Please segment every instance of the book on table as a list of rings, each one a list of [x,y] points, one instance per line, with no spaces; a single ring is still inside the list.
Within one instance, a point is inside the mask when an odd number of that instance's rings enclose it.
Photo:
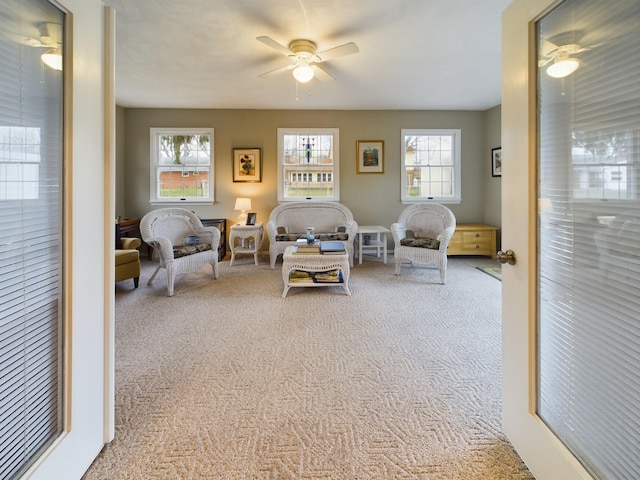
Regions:
[[[316,272],[313,276],[313,282],[318,283],[343,283],[343,279],[341,270],[337,269],[324,272]]]
[[[320,247],[317,245],[301,245],[297,246],[294,246],[292,252],[295,255],[302,255],[309,254],[311,255],[316,254],[314,255],[320,254]]]
[[[320,252],[324,254],[340,254],[347,253],[343,243],[338,241],[323,241],[320,245]]]
[[[300,270],[294,270],[289,273],[289,281],[295,283],[313,282],[313,278],[312,273]]]
[[[338,269],[331,270],[322,272],[311,272],[300,270],[292,270],[289,274],[289,283],[343,283],[342,271]]]

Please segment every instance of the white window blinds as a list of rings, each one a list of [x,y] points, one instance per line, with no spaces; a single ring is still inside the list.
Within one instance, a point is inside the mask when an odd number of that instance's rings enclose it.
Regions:
[[[4,0],[0,19],[0,178],[0,336],[0,476],[4,479],[18,478],[42,450],[54,440],[61,430],[61,399],[60,356],[62,297],[62,72],[43,65],[41,54],[54,49],[62,39],[63,14],[46,0]],[[44,40],[54,42],[45,48],[27,45],[30,38],[35,43]]]
[[[538,192],[539,196],[538,385],[538,414],[596,478],[611,480],[640,479],[640,89],[640,3],[636,0],[567,0],[538,23],[539,79],[538,91],[539,117]],[[567,59],[577,59],[577,70],[565,77],[551,77],[547,69],[554,64],[557,71]]]

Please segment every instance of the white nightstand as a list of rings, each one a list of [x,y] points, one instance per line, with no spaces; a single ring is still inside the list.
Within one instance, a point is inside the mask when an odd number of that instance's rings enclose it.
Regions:
[[[262,223],[257,223],[254,225],[246,225],[236,224],[230,227],[229,241],[231,252],[230,266],[232,267],[236,254],[249,254],[254,255],[255,265],[258,265],[258,256],[261,251],[264,232]]]

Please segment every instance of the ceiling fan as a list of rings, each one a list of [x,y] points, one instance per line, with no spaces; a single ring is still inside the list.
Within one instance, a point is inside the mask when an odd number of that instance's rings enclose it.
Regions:
[[[41,55],[41,60],[49,67],[56,70],[62,70],[62,45],[61,41],[62,35],[62,28],[60,24],[43,23],[38,26],[39,32],[39,38],[27,38],[26,44],[32,47],[40,47],[47,48],[47,51]]]
[[[329,79],[336,79],[319,65],[328,60],[342,56],[353,54],[359,52],[357,45],[353,41],[321,52],[317,52],[317,46],[313,41],[305,39],[296,39],[291,41],[287,47],[267,36],[258,36],[257,40],[286,56],[291,60],[291,64],[264,73],[258,76],[262,77],[284,72],[289,70],[293,70],[293,75],[296,80],[301,83],[305,83],[311,80],[315,75]]]
[[[547,75],[556,78],[563,78],[569,75],[578,69],[580,65],[580,60],[572,56],[591,49],[588,47],[583,47],[574,43],[557,46],[547,40],[543,46],[542,53],[543,59],[539,60],[538,65],[541,68],[549,65],[546,70]]]

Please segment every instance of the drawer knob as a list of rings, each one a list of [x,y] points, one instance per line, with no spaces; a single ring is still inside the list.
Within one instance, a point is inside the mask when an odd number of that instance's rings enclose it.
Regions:
[[[481,234],[477,233],[475,234],[476,238],[479,238],[480,235]]]

